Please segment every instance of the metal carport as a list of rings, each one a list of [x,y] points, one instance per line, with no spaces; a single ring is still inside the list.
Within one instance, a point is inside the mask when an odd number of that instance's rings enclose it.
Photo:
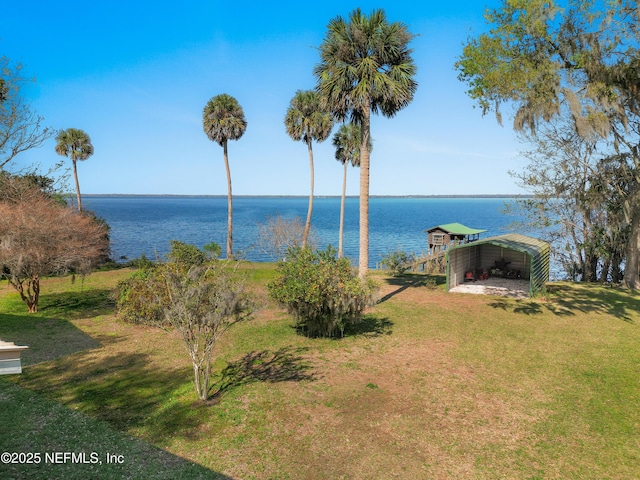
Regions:
[[[485,270],[508,278],[511,276],[529,280],[529,296],[542,292],[549,277],[550,247],[548,243],[538,239],[518,234],[505,234],[450,247],[447,252],[446,259],[447,291],[465,281],[465,274],[470,271],[475,272]],[[500,264],[509,266],[501,270],[495,267]]]

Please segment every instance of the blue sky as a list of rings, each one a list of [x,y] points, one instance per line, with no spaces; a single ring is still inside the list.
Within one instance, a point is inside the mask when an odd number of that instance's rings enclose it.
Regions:
[[[486,29],[482,16],[486,7],[498,6],[498,0],[446,2],[407,1],[237,2],[202,1],[115,2],[10,2],[3,7],[0,54],[20,63],[38,82],[27,91],[33,107],[55,129],[80,128],[90,134],[96,153],[78,166],[82,193],[226,195],[226,181],[221,147],[207,139],[202,129],[202,109],[210,98],[223,92],[235,96],[242,106],[249,125],[243,138],[228,145],[234,195],[309,195],[309,168],[306,146],[288,138],[282,121],[295,90],[314,88],[313,70],[329,20],[338,15],[346,16],[357,6],[367,13],[376,8],[384,8],[390,21],[403,21],[417,37],[412,42],[419,86],[412,104],[390,119],[378,116],[372,119],[373,151],[371,169],[371,195],[505,194],[523,193],[506,171],[523,169],[517,153],[524,149],[516,140],[508,119],[500,127],[492,114],[484,117],[469,98],[453,67],[465,39]],[[343,172],[330,141],[314,145],[316,195],[340,195]],[[46,168],[62,158],[55,154],[53,138],[41,148],[18,156],[13,168],[36,162]],[[350,168],[348,194],[358,194],[358,171]]]

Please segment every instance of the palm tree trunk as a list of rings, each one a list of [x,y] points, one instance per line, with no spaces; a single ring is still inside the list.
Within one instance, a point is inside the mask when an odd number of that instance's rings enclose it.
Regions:
[[[229,163],[228,159],[227,140],[225,139],[223,143],[224,160],[225,164],[227,178],[228,194],[228,217],[227,240],[227,259],[231,259],[233,256],[232,250],[233,246],[232,225],[232,187]]]
[[[342,192],[340,215],[339,237],[338,258],[343,258],[343,242],[344,226],[345,204],[346,193],[347,177],[347,173],[348,161],[344,161],[344,170]]]
[[[364,278],[368,272],[369,250],[369,187],[370,165],[369,138],[370,140],[370,114],[369,101],[363,108],[362,127],[362,137],[360,163],[360,196],[359,200],[360,204],[359,227],[359,277]]]
[[[310,230],[313,205],[314,189],[314,167],[312,147],[312,142],[311,138],[307,138],[307,143],[309,155],[310,165],[310,193],[307,216],[303,235],[302,248],[306,247]]]
[[[77,171],[77,164],[76,160],[72,160],[73,166],[73,170],[75,182],[76,187],[77,197],[78,212],[82,212],[82,209],[81,196],[78,178]]]

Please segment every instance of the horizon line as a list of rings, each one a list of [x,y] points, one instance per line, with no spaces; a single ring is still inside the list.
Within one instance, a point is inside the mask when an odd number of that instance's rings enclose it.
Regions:
[[[387,195],[369,195],[369,198],[531,198],[535,196],[531,194],[433,194],[429,195],[421,194],[389,194]],[[81,195],[84,197],[172,197],[195,198],[227,198],[227,194],[149,194],[127,193],[123,194],[119,193],[89,193]],[[308,198],[310,195],[294,194],[234,194],[233,198]],[[314,198],[341,198],[341,195],[314,195]],[[347,195],[346,198],[359,198],[359,195]],[[66,195],[75,197],[76,193],[65,193]]]

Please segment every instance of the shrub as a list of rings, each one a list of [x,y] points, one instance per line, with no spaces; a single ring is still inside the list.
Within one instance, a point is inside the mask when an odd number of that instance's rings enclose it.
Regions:
[[[145,268],[133,273],[130,278],[120,282],[115,293],[118,312],[123,321],[160,327],[172,327],[180,333],[193,364],[196,391],[199,399],[205,400],[209,397],[211,364],[214,344],[231,325],[247,318],[254,306],[245,293],[244,281],[236,274],[237,262],[231,267],[229,262],[218,260],[219,251],[213,243],[205,247],[210,257],[203,251],[194,246],[173,240],[168,262]]]
[[[200,265],[204,263],[207,259],[206,253],[199,249],[194,245],[175,240],[170,240],[171,249],[168,255],[169,262],[180,264],[187,266]]]
[[[136,324],[143,324],[155,326],[167,326],[163,306],[168,304],[168,297],[165,282],[161,272],[163,266],[152,266],[136,271],[128,278],[119,282],[114,293],[117,311],[120,318],[126,322]]]
[[[154,267],[154,262],[151,260],[143,253],[140,257],[127,261],[124,266],[136,268],[141,269],[146,269]]]
[[[164,310],[169,306],[169,296],[167,290],[166,275],[169,264],[173,270],[187,271],[190,267],[204,264],[207,260],[207,255],[195,246],[172,239],[170,252],[167,256],[170,263],[163,263],[153,264],[144,254],[134,265],[141,267],[132,276],[118,283],[114,295],[118,313],[121,319],[129,323],[142,324],[165,327],[169,325],[165,317]]]
[[[301,332],[310,337],[333,337],[339,332],[342,337],[346,325],[358,322],[365,308],[373,304],[374,283],[370,280],[361,280],[346,258],[337,259],[335,248],[328,247],[325,251],[318,250],[314,252],[309,248],[294,247],[289,249],[287,255],[288,260],[277,263],[278,276],[267,285],[271,297],[293,315]]]
[[[175,264],[168,264],[163,273],[170,302],[163,306],[163,312],[168,322],[180,333],[192,361],[196,390],[199,400],[208,400],[210,390],[211,360],[215,343],[231,325],[250,317],[252,306],[244,290],[244,284],[232,269],[228,268],[228,262],[213,260],[206,264],[190,266],[187,271]]]
[[[424,282],[424,287],[429,290],[436,290],[437,288],[437,282],[435,278],[427,278]]]
[[[220,245],[215,242],[210,242],[212,243],[206,244],[203,246],[203,250],[204,250],[209,259],[217,259],[221,256],[222,250],[222,249],[221,245]]]
[[[395,276],[399,276],[405,273],[410,268],[410,264],[415,260],[415,256],[413,254],[409,254],[403,251],[395,251],[385,255],[382,260],[381,263],[384,268],[388,269],[391,275]]]

